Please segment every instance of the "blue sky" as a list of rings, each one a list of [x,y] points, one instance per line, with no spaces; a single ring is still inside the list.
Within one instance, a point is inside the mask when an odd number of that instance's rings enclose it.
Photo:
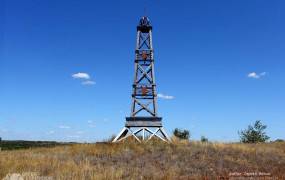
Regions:
[[[108,0],[104,1],[78,0],[59,1],[53,0],[5,0],[0,3],[0,138],[9,139],[76,141],[98,141],[118,133],[124,125],[125,117],[130,114],[131,97],[136,29],[139,19],[144,13],[144,6],[153,26],[153,40],[155,52],[155,61],[156,79],[159,93],[173,98],[160,98],[158,102],[159,114],[163,119],[165,129],[170,133],[175,127],[189,129],[193,139],[199,139],[203,135],[214,141],[238,141],[237,131],[245,128],[256,120],[260,120],[268,126],[267,131],[272,140],[279,138],[285,139],[285,73],[284,69],[285,65],[285,0],[250,0],[202,0],[183,0],[179,1],[157,0]]]

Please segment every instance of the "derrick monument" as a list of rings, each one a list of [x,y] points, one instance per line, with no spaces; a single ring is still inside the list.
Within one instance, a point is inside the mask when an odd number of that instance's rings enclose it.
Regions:
[[[169,142],[170,140],[162,125],[162,118],[157,115],[157,96],[155,79],[154,70],[154,61],[152,39],[152,26],[148,18],[144,16],[140,19],[139,24],[137,27],[137,33],[135,55],[135,73],[133,85],[132,98],[131,113],[130,117],[126,117],[125,127],[122,130],[116,137],[112,142],[117,142],[132,136],[139,142],[149,140],[156,137],[164,141]]]

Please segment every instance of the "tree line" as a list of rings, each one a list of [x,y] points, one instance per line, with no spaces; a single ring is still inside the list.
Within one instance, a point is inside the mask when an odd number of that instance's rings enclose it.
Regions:
[[[263,124],[260,120],[258,120],[254,122],[253,125],[249,125],[246,129],[239,131],[238,130],[239,139],[240,137],[240,142],[245,143],[262,143],[267,142],[270,138],[267,134],[265,130],[266,130],[267,126]],[[175,128],[173,132],[173,135],[178,138],[181,139],[188,139],[190,138],[190,134],[189,130],[183,129]],[[201,136],[201,142],[208,142],[208,138],[204,137],[206,136]],[[284,142],[284,140],[280,139],[275,140],[278,142]]]

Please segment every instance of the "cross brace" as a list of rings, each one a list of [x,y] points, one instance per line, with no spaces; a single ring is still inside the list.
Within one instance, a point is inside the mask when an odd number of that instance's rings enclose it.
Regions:
[[[112,142],[119,142],[127,138],[132,136],[133,137],[139,142],[144,141],[148,141],[152,139],[155,136],[165,142],[171,142],[170,138],[167,135],[163,127],[157,127],[153,130],[149,130],[151,129],[148,127],[138,127],[134,131],[132,127],[124,127],[122,130],[116,137]]]

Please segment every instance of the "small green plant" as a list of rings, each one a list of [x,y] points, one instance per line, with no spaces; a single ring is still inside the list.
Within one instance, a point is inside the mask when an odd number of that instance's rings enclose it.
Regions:
[[[240,137],[240,141],[244,143],[252,143],[265,142],[270,139],[270,137],[266,135],[265,128],[266,130],[267,126],[263,124],[262,124],[260,120],[259,120],[255,122],[253,126],[249,125],[247,129],[243,130],[240,132],[238,132],[238,133]]]
[[[175,129],[173,132],[173,135],[179,138],[180,139],[189,139],[190,137],[190,132],[188,130],[184,129],[184,130],[176,128]]]
[[[201,136],[201,142],[205,143],[208,142],[208,138],[204,137],[206,136]]]

